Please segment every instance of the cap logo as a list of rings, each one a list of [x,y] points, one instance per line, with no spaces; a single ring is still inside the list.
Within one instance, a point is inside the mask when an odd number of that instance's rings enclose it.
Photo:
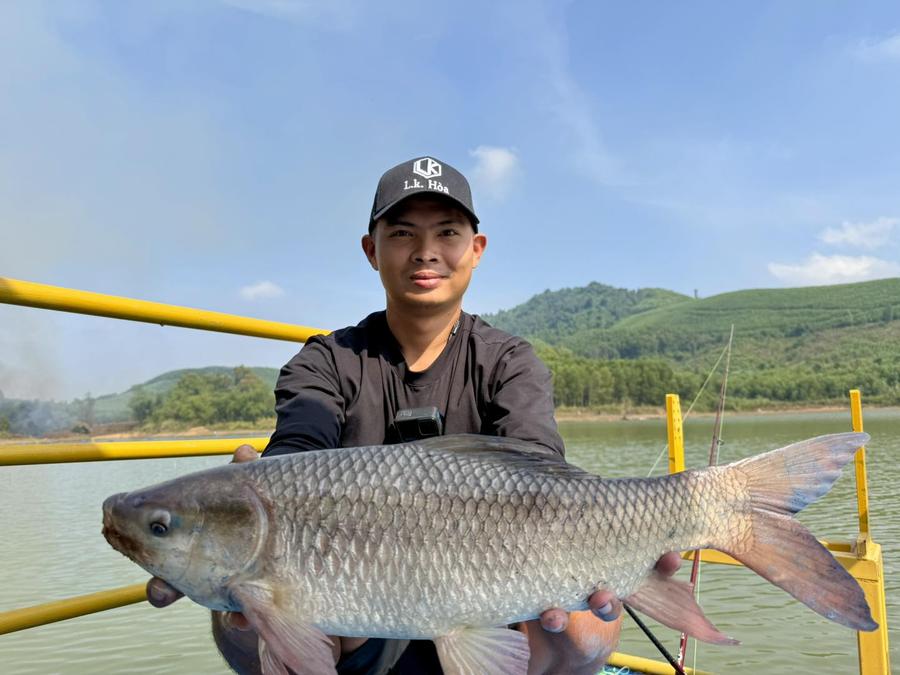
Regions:
[[[427,179],[430,178],[435,178],[442,175],[442,165],[435,160],[429,157],[427,157],[416,160],[413,164],[412,172]]]

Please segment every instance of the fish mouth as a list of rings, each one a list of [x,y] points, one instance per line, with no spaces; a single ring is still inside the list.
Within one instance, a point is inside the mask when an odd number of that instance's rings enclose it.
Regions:
[[[133,561],[138,563],[138,556],[142,549],[140,542],[120,531],[114,524],[114,518],[113,511],[115,507],[126,495],[123,493],[112,496],[103,502],[103,524],[101,533],[109,544],[115,549]]]
[[[101,532],[109,544],[116,550],[135,562],[139,562],[138,557],[140,550],[140,546],[138,542],[108,526],[104,526]]]

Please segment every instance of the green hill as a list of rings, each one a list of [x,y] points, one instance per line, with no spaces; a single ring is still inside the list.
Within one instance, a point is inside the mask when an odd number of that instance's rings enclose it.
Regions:
[[[579,332],[610,328],[628,317],[643,315],[654,310],[681,304],[689,300],[688,296],[662,289],[641,289],[634,291],[616,288],[593,282],[585,287],[564,289],[557,291],[548,290],[532,298],[527,302],[510,310],[504,310],[484,317],[489,323],[515,334],[543,340],[553,343]]]
[[[851,284],[788,289],[746,290],[697,299],[655,289],[628,291],[595,284],[579,289],[546,292],[513,309],[485,317],[491,324],[547,345],[542,354],[545,360],[576,358],[601,361],[662,359],[687,387],[709,369],[722,349],[732,323],[735,327],[732,390],[737,397],[763,404],[773,401],[822,402],[844,397],[847,388],[860,387],[880,403],[899,403],[898,376],[900,372],[900,278]],[[618,300],[616,312],[597,312],[613,299]],[[559,320],[560,307],[572,314],[564,321]],[[555,329],[539,329],[542,323]]]
[[[233,371],[233,367],[217,366],[183,369],[168,371],[141,384],[132,386],[126,393],[113,395],[117,397],[125,397],[138,388],[144,389],[153,394],[165,394],[185,375],[190,373],[203,374],[229,374]],[[252,367],[248,369],[274,390],[279,370],[275,368],[261,367]]]
[[[233,371],[233,367],[217,366],[210,367],[179,369],[165,372],[141,384],[134,385],[125,392],[96,398],[95,413],[97,422],[130,420],[132,416],[129,406],[129,402],[136,391],[141,389],[152,395],[166,395],[185,374],[229,374]],[[261,367],[250,367],[249,369],[273,390],[275,385],[279,370],[275,368]],[[101,415],[110,419],[101,419]]]

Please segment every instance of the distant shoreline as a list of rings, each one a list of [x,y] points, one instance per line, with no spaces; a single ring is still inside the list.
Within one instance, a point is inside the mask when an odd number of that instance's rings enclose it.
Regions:
[[[658,419],[665,419],[666,413],[664,408],[649,410],[641,410],[625,412],[604,412],[573,410],[562,410],[554,413],[558,422],[599,422],[636,421]],[[823,413],[850,413],[849,403],[845,405],[830,405],[762,408],[754,410],[744,410],[738,411],[726,410],[725,414],[729,417],[749,417],[798,414]],[[864,405],[864,411],[887,411],[891,410],[900,413],[900,407],[894,406]],[[691,418],[710,418],[715,416],[715,411],[695,411],[691,413]],[[683,407],[682,415],[687,411]]]
[[[140,439],[216,438],[239,438],[269,436],[273,430],[271,426],[263,428],[212,428],[200,426],[181,430],[170,430],[162,432],[132,431],[94,435],[78,434],[56,435],[44,437],[28,437],[20,436],[0,437],[0,446],[29,443],[79,443],[125,441]],[[665,419],[666,414],[664,408],[635,410],[624,413],[566,409],[556,411],[555,416],[559,423],[640,421]],[[819,413],[850,413],[849,405],[829,405],[771,408],[726,412],[727,417],[760,417],[764,416]],[[864,406],[864,411],[893,411],[900,414],[900,406]],[[712,418],[716,414],[712,411],[692,412],[691,418]]]

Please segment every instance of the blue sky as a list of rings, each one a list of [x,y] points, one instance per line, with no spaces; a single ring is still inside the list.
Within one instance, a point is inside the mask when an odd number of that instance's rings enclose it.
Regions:
[[[544,2],[451,3],[272,0],[47,3],[15,0],[0,4],[0,276],[329,328],[350,324],[384,305],[382,289],[359,249],[376,181],[383,170],[414,155],[430,154],[462,169],[472,179],[475,204],[490,244],[466,300],[466,309],[482,314],[513,306],[544,290],[599,282],[627,288],[654,286],[705,296],[738,289],[832,283],[900,275],[900,7],[896,3]],[[284,343],[0,306],[0,390],[8,397],[64,398],[117,391],[171,368],[218,364],[281,365],[297,348]]]

